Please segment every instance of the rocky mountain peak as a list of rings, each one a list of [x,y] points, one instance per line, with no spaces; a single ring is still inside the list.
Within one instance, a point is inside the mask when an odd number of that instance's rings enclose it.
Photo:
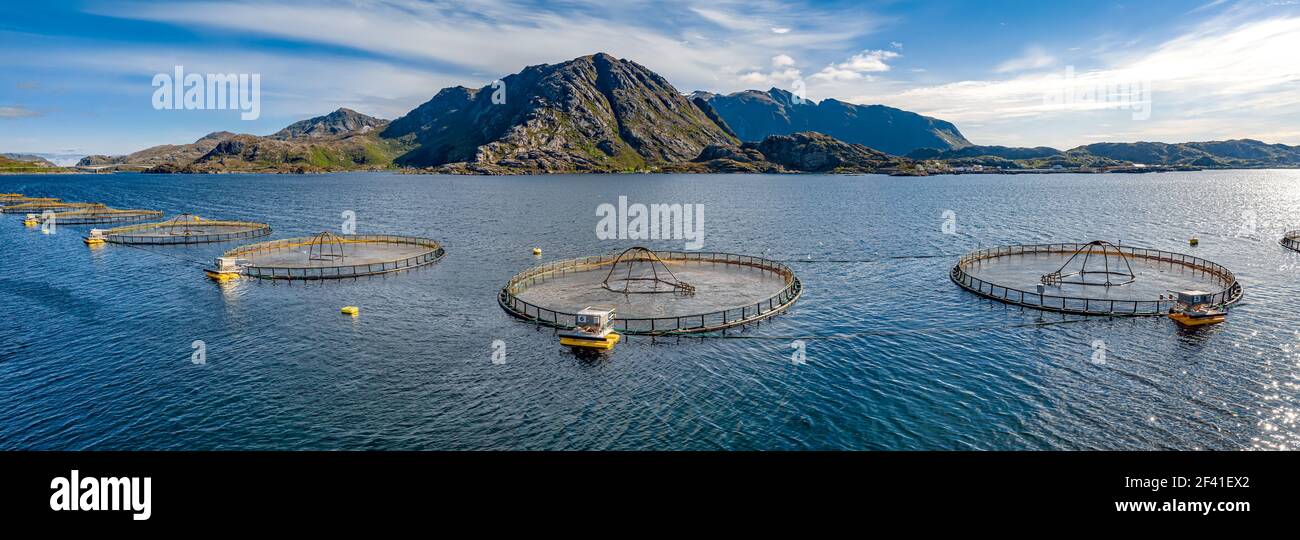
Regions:
[[[335,138],[367,133],[387,127],[388,121],[368,116],[346,108],[340,108],[335,111],[323,116],[316,117],[294,123],[270,136],[271,139],[288,140],[307,138],[313,139],[320,138]]]

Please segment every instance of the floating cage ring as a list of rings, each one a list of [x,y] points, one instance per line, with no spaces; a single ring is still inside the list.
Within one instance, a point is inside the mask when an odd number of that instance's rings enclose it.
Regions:
[[[687,296],[695,295],[695,287],[678,279],[661,259],[655,253],[644,247],[634,247],[626,250],[616,257],[601,285],[605,289],[623,294],[655,294],[670,293]]]
[[[1165,314],[1175,303],[1175,291],[1198,290],[1211,294],[1215,304],[1230,305],[1240,300],[1244,291],[1233,273],[1223,266],[1195,256],[1161,250],[1112,244],[1103,240],[1084,243],[1021,244],[978,250],[962,256],[949,272],[952,281],[969,292],[1004,303],[1047,311],[1088,315],[1125,316],[1152,316]]]
[[[189,214],[182,214],[164,221],[121,226],[101,231],[92,231],[92,234],[107,242],[123,244],[189,244],[222,242],[254,238],[269,235],[272,227],[265,223],[225,220],[212,220]]]
[[[1296,251],[1300,251],[1300,230],[1286,231],[1280,241],[1281,245],[1289,249]]]
[[[117,223],[137,221],[158,217],[162,217],[163,213],[159,211],[136,209],[91,208],[66,211],[49,214],[35,214],[37,221],[44,221],[48,218],[52,218],[55,223],[62,225],[76,225]]]
[[[802,294],[802,283],[793,270],[781,262],[754,256],[715,252],[681,251],[651,251],[641,247],[615,253],[555,261],[526,269],[510,279],[498,294],[498,304],[510,315],[536,324],[563,329],[573,329],[577,324],[578,311],[589,306],[607,306],[617,311],[614,328],[619,334],[640,335],[667,335],[712,332],[759,322],[784,312],[792,306]],[[662,293],[672,292],[677,294],[630,294],[635,292]],[[630,274],[627,265],[635,265]]]
[[[292,238],[255,243],[228,250],[218,260],[218,267],[223,267],[222,260],[237,266],[239,274],[260,279],[300,280],[338,279],[382,274],[415,268],[437,262],[446,252],[441,242],[428,238],[392,235],[337,235],[326,231],[313,236]]]
[[[102,209],[107,207],[101,203],[76,203],[62,202],[57,199],[17,199],[8,201],[0,208],[0,213],[41,213],[45,211],[60,211]]]

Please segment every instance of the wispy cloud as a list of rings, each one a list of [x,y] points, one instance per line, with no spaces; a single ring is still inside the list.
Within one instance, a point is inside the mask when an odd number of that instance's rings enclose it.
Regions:
[[[636,60],[665,75],[682,89],[725,88],[736,83],[776,53],[814,57],[834,51],[875,29],[876,17],[855,8],[830,9],[797,2],[721,0],[702,7],[685,0],[654,1],[634,0],[613,10],[595,2],[580,1],[551,5],[512,0],[425,3],[407,0],[388,0],[365,5],[342,1],[267,3],[244,0],[211,0],[160,4],[129,2],[97,5],[92,11],[103,15],[263,35],[300,42],[326,44],[393,58],[430,62],[444,73],[478,74],[493,77],[517,71],[521,66],[565,60],[599,51]],[[650,10],[661,15],[650,19],[642,15]]]
[[[877,81],[868,93],[859,93],[848,100],[858,102],[886,102],[963,124],[979,123],[985,125],[988,134],[1005,143],[1016,135],[1008,131],[1009,123],[1017,120],[1027,134],[1051,134],[1057,144],[1074,129],[1080,139],[1090,128],[1070,122],[1097,122],[1102,107],[1084,101],[1065,108],[1044,98],[1068,85],[1082,88],[1132,82],[1150,83],[1152,118],[1148,121],[1126,119],[1124,115],[1112,115],[1132,128],[1115,134],[1129,133],[1132,138],[1182,140],[1197,136],[1211,138],[1249,135],[1253,132],[1291,132],[1300,106],[1300,70],[1293,57],[1300,48],[1300,16],[1279,16],[1262,19],[1216,18],[1145,51],[1137,50],[1117,56],[1107,65],[1077,72],[1067,82],[1064,70],[984,80],[963,80],[923,86],[910,86]],[[846,86],[817,88],[819,94],[853,92]],[[1019,62],[1018,67],[1046,62]]]
[[[0,119],[13,119],[35,117],[41,116],[40,112],[21,106],[0,106]]]
[[[1039,69],[1051,66],[1056,63],[1056,58],[1049,54],[1041,48],[1035,47],[1031,47],[1024,52],[1021,56],[1004,61],[995,68],[995,72],[1000,73],[1019,72],[1029,70]]]

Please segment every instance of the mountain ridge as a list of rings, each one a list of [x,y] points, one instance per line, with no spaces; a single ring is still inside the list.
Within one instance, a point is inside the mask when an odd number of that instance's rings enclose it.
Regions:
[[[742,141],[759,141],[770,135],[783,135],[811,131],[829,135],[845,142],[861,144],[899,157],[919,148],[953,149],[972,145],[952,123],[912,112],[882,105],[857,105],[830,98],[819,102],[800,98],[785,90],[772,88],[767,91],[747,90],[724,95],[696,91],[692,96],[709,103]]]

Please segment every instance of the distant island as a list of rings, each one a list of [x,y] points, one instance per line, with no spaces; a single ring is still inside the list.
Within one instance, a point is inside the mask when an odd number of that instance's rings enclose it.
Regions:
[[[161,145],[123,156],[87,156],[76,169],[165,173],[298,173],[374,170],[443,174],[657,173],[878,173],[900,175],[1067,172],[1144,172],[1203,169],[1300,167],[1300,147],[1243,140],[1179,143],[1097,143],[1066,150],[974,145],[950,122],[880,105],[856,105],[830,99],[815,103],[778,89],[718,95],[705,92],[683,94],[658,74],[636,63],[600,53],[560,63],[531,66],[504,78],[500,86],[446,88],[402,117],[388,122],[346,108],[295,123],[266,136],[216,131],[189,144]]]

